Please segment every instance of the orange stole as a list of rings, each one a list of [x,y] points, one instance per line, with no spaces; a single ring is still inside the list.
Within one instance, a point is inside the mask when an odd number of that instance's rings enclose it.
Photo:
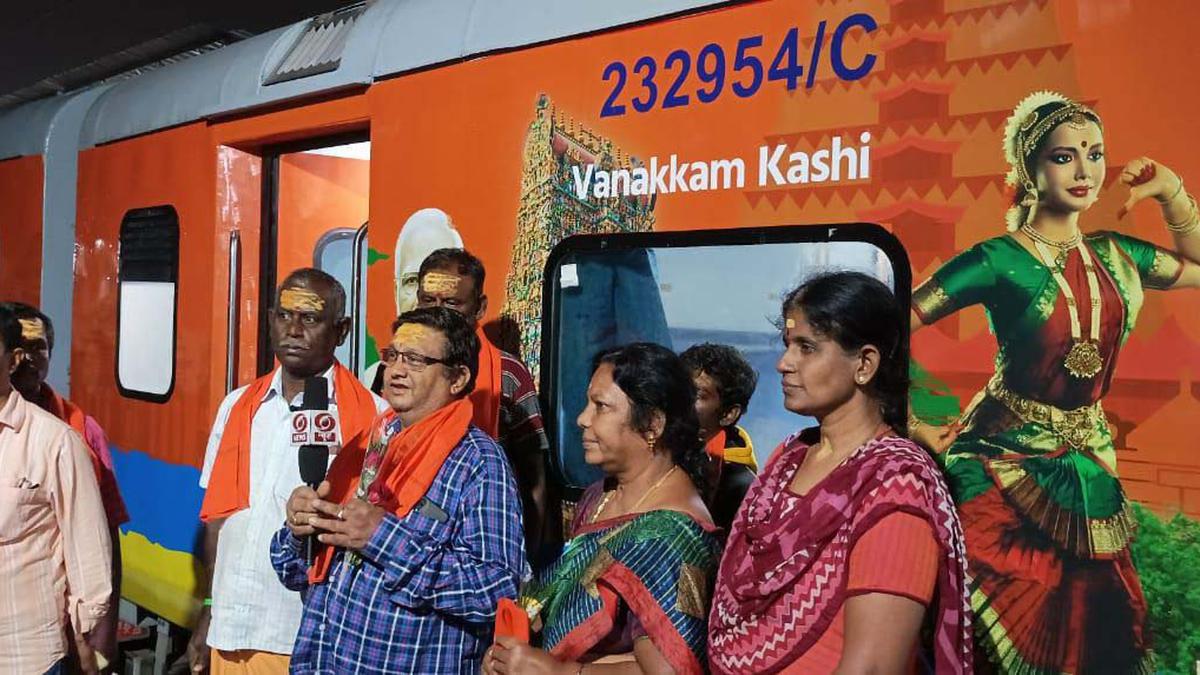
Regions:
[[[85,414],[77,405],[61,396],[48,385],[43,383],[43,392],[47,400],[52,407],[49,411],[56,417],[65,422],[83,437],[85,429]]]
[[[85,432],[86,416],[80,407],[69,400],[62,397],[47,384],[43,383],[43,392],[45,399],[52,408],[48,411],[59,419],[65,422],[83,438],[89,451],[89,456],[92,462],[94,471],[98,480],[102,478],[105,470],[97,450],[87,443],[87,437]]]
[[[705,450],[708,455],[713,458],[723,460],[725,456],[726,442],[726,431],[722,429],[717,432],[705,445]]]
[[[252,422],[275,375],[274,371],[253,382],[238,399],[231,410],[224,434],[220,443],[200,512],[200,519],[206,522],[227,517],[249,506],[250,444]],[[358,379],[339,363],[335,363],[333,368],[334,388],[338,408],[343,445],[349,445],[353,438],[368,431],[376,413],[376,408],[370,392],[362,386]]]
[[[376,505],[401,518],[405,517],[425,495],[449,455],[467,433],[473,417],[473,406],[468,399],[459,399],[434,412],[410,427],[404,428],[390,439],[373,485],[385,485],[385,502]],[[359,484],[368,446],[361,435],[343,447],[335,459],[327,477],[332,490],[325,500],[342,504],[354,497]],[[332,563],[335,547],[320,545],[315,561],[309,571],[309,581],[314,584],[324,582]],[[371,443],[395,414],[389,412],[378,417],[372,425]]]
[[[500,410],[502,391],[502,358],[500,350],[491,343],[480,327],[476,332],[480,342],[478,372],[474,388],[469,397],[474,407],[474,424],[496,440],[499,436]]]

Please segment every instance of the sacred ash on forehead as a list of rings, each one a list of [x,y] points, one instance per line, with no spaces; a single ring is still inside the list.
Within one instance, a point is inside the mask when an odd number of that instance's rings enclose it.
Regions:
[[[423,290],[428,293],[456,293],[462,277],[456,274],[437,271],[430,271],[423,277],[422,284]]]
[[[320,295],[308,289],[293,287],[281,289],[280,296],[280,308],[295,312],[305,312],[320,313],[325,309],[325,301]]]
[[[24,340],[29,340],[46,339],[46,333],[44,324],[40,318],[33,318],[29,319],[18,319],[22,328],[22,336]]]
[[[393,344],[408,344],[422,340],[429,334],[429,329],[425,326],[421,324],[411,323],[404,323],[398,327],[393,336]]]

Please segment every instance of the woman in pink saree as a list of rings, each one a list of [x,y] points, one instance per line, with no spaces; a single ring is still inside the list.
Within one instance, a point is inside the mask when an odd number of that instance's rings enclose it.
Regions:
[[[902,310],[886,285],[866,275],[844,272],[815,277],[789,294],[783,302],[785,352],[777,366],[782,375],[785,406],[792,412],[817,418],[820,426],[793,435],[781,445],[751,488],[734,521],[720,567],[709,622],[709,663],[714,673],[915,672],[923,661],[939,673],[971,673],[972,653],[963,535],[948,489],[932,457],[904,436],[908,382]]]

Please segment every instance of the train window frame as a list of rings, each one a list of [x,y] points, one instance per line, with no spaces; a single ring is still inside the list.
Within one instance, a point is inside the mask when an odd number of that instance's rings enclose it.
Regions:
[[[169,401],[175,388],[178,357],[179,273],[180,269],[180,225],[177,210],[170,204],[128,209],[122,217],[118,233],[116,331],[114,346],[114,378],[121,397],[162,404]],[[159,391],[140,388],[134,383],[126,383],[122,376],[122,348],[125,323],[123,318],[127,284],[171,284],[171,320],[169,326],[169,349],[170,371],[165,389]],[[127,257],[133,247],[131,226],[135,221],[158,217],[156,225],[168,228],[166,243],[169,245],[161,259],[148,261],[131,261]]]
[[[895,235],[879,224],[864,222],[847,222],[828,224],[794,224],[735,228],[571,235],[559,242],[548,255],[542,278],[541,367],[539,375],[539,397],[543,412],[543,421],[551,446],[547,467],[551,476],[564,490],[564,497],[571,501],[577,500],[586,487],[571,484],[563,462],[557,404],[559,381],[558,365],[561,323],[563,304],[560,276],[562,267],[579,254],[672,248],[689,248],[783,244],[859,243],[871,245],[881,251],[891,265],[894,289],[897,299],[905,308],[911,308],[912,272],[907,251]],[[909,358],[910,326],[905,322],[902,336],[905,358]]]
[[[320,236],[314,245],[312,267],[335,276],[332,272],[323,266],[323,257],[328,247],[336,243],[348,242],[350,246],[351,276],[349,284],[344,287],[347,297],[345,316],[352,320],[352,329],[346,340],[351,341],[357,338],[360,344],[347,346],[347,358],[343,361],[339,355],[338,360],[350,367],[355,349],[359,350],[359,362],[356,370],[363,371],[361,357],[365,349],[367,331],[366,312],[367,285],[364,278],[360,280],[359,297],[353,297],[355,288],[353,275],[355,254],[354,245],[361,229],[369,225],[369,221],[365,221],[357,228],[342,227],[327,231]],[[361,261],[361,272],[365,275],[370,258],[368,245],[364,239]],[[359,310],[357,313],[353,311],[356,306]],[[343,345],[338,345],[339,351]]]

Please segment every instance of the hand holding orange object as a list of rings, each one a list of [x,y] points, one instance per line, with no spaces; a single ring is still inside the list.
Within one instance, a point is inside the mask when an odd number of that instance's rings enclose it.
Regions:
[[[502,637],[511,638],[528,645],[530,637],[530,623],[528,615],[516,602],[508,598],[503,598],[498,602],[495,626],[495,637],[497,641]]]

